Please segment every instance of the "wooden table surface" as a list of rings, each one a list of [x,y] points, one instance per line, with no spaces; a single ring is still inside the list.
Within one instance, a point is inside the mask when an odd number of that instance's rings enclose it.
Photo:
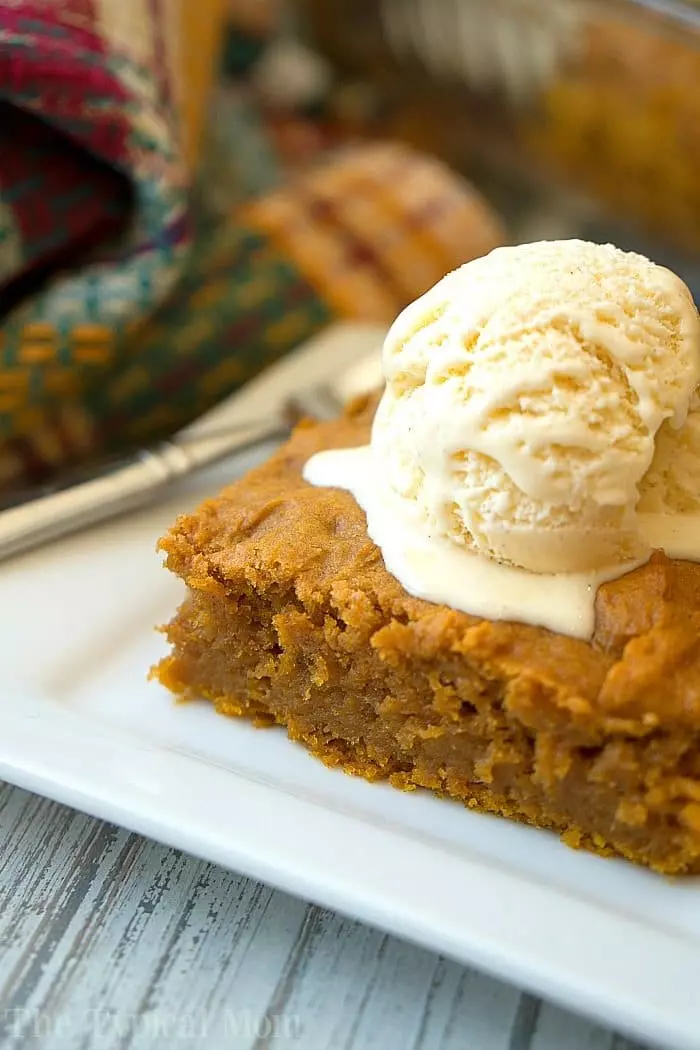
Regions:
[[[7,1050],[266,1050],[270,1048],[310,1050],[635,1050],[637,1045],[600,1027],[439,956],[235,874],[12,787],[0,783],[0,1049]]]

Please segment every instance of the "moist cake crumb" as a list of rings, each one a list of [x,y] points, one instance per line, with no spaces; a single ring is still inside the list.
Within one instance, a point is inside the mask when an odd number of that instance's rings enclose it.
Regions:
[[[347,491],[312,487],[301,478],[304,464],[317,450],[366,445],[377,398],[359,398],[334,423],[303,423],[269,461],[177,521],[160,543],[169,569],[186,581],[188,596],[165,631],[172,651],[153,672],[178,698],[208,698],[221,714],[247,717],[260,725],[278,724],[325,763],[372,780],[383,778],[402,789],[425,788],[481,810],[556,831],[569,846],[622,856],[665,873],[700,873],[700,564],[672,560],[657,551],[646,565],[598,589],[594,637],[588,642],[524,624],[489,621],[411,597],[385,569],[380,552],[368,537],[364,513]]]

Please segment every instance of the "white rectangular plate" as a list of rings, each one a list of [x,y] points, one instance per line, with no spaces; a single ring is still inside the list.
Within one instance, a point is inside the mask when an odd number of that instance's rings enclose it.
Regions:
[[[169,619],[180,597],[180,586],[162,568],[153,546],[175,515],[249,466],[255,456],[218,467],[178,490],[169,501],[0,566],[0,775],[9,781],[361,919],[483,969],[652,1042],[689,1050],[700,1048],[700,880],[668,880],[624,863],[572,852],[550,834],[481,815],[422,793],[407,794],[327,770],[277,730],[255,730],[245,722],[220,718],[205,704],[176,705],[158,685],[146,681],[147,670],[164,650],[153,626]],[[348,327],[325,337],[217,411],[217,420],[261,412],[303,373],[311,383],[378,343],[378,331]]]

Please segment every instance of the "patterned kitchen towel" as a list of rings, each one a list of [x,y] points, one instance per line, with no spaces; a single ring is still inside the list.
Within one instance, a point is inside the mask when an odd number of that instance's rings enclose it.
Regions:
[[[119,359],[129,337],[165,298],[183,272],[192,238],[192,224],[188,209],[188,188],[198,129],[196,109],[219,22],[219,0],[198,0],[199,27],[189,0],[2,0],[0,8],[0,447],[19,434],[35,435],[54,412],[83,401]],[[5,474],[13,474],[23,466],[6,455]]]
[[[235,208],[214,225],[197,221],[192,194],[205,106],[222,16],[219,0],[0,0],[0,487],[40,479],[66,463],[159,438],[193,418],[268,364],[338,316],[391,320],[398,309],[452,267],[502,240],[499,224],[470,188],[435,162],[394,146],[355,147],[247,206]]]

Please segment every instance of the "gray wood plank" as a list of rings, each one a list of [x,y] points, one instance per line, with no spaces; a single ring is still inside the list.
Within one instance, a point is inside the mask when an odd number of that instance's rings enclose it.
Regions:
[[[559,1050],[613,1050],[615,1035],[590,1022],[551,1005],[542,1003],[538,1019],[529,1050],[551,1050],[555,1047]],[[620,1040],[614,1050],[622,1050],[622,1044]]]
[[[633,1045],[590,1023],[436,955],[208,864],[0,783],[0,1047],[4,1050],[151,1050],[357,1050],[634,1050]]]

